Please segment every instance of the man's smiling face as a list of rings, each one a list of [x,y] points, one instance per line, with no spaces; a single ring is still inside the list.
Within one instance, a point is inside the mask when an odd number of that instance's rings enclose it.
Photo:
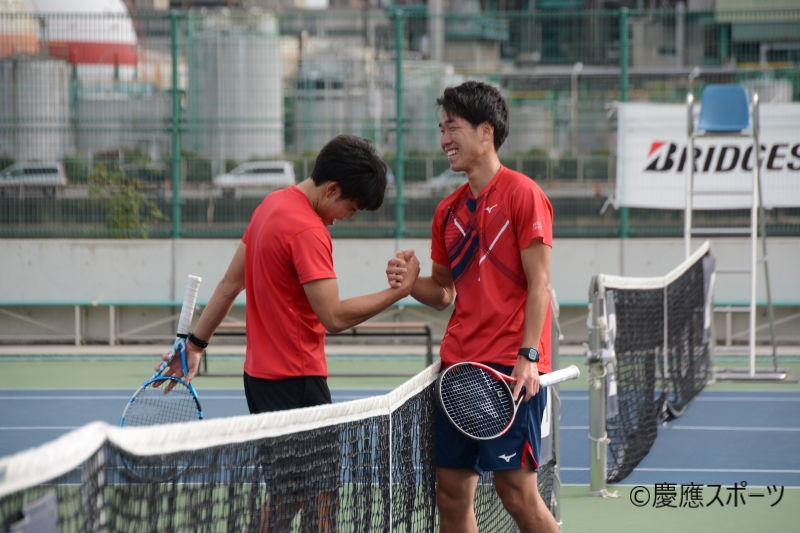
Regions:
[[[485,147],[483,141],[483,130],[481,126],[475,127],[463,118],[443,112],[439,124],[441,136],[441,146],[448,159],[452,171],[463,171],[468,172],[484,154]]]

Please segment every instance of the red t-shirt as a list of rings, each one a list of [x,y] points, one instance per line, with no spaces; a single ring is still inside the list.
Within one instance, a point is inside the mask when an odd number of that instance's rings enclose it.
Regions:
[[[243,239],[246,246],[245,272],[247,349],[244,370],[249,376],[266,379],[279,379],[304,376],[328,376],[324,349],[326,330],[311,307],[303,288],[303,284],[315,280],[336,277],[333,267],[332,244],[330,234],[308,199],[295,185],[268,195],[255,211]]]
[[[462,186],[440,203],[435,212],[432,228],[432,260],[452,270],[457,295],[455,307],[442,342],[440,354],[444,366],[467,361],[515,366],[523,335],[525,308],[528,291],[520,254],[536,238],[542,238],[544,244],[552,246],[552,206],[539,186],[531,178],[502,166],[496,175],[476,199],[471,194],[468,183]],[[540,354],[539,372],[551,372],[551,320],[549,307],[537,350]]]

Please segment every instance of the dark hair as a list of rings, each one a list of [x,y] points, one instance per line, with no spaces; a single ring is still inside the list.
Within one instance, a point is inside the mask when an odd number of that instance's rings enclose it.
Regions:
[[[386,165],[380,158],[374,145],[369,141],[356,136],[343,134],[335,137],[322,148],[317,156],[311,176],[316,186],[329,182],[337,182],[342,190],[341,198],[355,200],[359,208],[373,211],[378,209],[382,204],[387,183],[386,174]]]
[[[449,87],[445,89],[443,95],[437,99],[436,104],[450,116],[460,117],[476,128],[486,121],[494,127],[494,144],[495,150],[499,150],[509,134],[509,109],[507,104],[498,89],[486,83],[474,81],[467,81],[456,87]]]

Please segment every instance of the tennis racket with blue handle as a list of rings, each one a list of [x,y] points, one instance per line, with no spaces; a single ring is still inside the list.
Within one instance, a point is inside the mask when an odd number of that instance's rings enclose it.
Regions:
[[[201,278],[189,275],[187,282],[186,291],[178,325],[177,336],[170,353],[170,359],[162,363],[154,375],[150,378],[133,394],[125,408],[120,421],[120,427],[139,426],[184,422],[203,419],[202,409],[194,387],[180,378],[161,375],[175,356],[180,357],[184,377],[188,375],[186,356],[186,344],[191,325]]]
[[[516,378],[508,376],[480,363],[466,362],[452,365],[441,373],[437,382],[437,398],[440,406],[448,421],[459,433],[473,440],[482,441],[493,439],[502,435],[512,426],[518,408],[524,395],[515,400],[508,384],[516,382]],[[578,367],[572,366],[540,376],[540,387],[546,387],[568,380],[577,378],[580,374]]]

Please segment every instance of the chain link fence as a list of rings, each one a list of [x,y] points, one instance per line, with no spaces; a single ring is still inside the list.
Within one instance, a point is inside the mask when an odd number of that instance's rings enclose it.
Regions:
[[[444,88],[477,78],[501,87],[511,107],[511,134],[500,152],[502,163],[535,179],[552,199],[557,237],[679,236],[683,231],[683,212],[632,208],[621,215],[611,204],[616,182],[616,101],[684,102],[688,91],[699,99],[706,84],[739,83],[759,92],[764,103],[800,100],[800,11],[740,12],[668,10],[481,12],[476,3],[463,1],[450,13],[429,12],[424,6],[406,6],[402,9],[273,13],[199,12],[122,15],[33,15],[21,12],[0,12],[0,237],[241,237],[255,207],[276,187],[308,177],[320,146],[336,134],[351,133],[374,141],[393,173],[384,206],[330,229],[338,237],[428,237],[435,205],[460,184],[440,150],[435,101]],[[767,211],[769,235],[800,235],[800,208]],[[748,211],[709,211],[695,214],[707,226],[740,226]],[[277,173],[266,161],[289,161],[294,175]]]

